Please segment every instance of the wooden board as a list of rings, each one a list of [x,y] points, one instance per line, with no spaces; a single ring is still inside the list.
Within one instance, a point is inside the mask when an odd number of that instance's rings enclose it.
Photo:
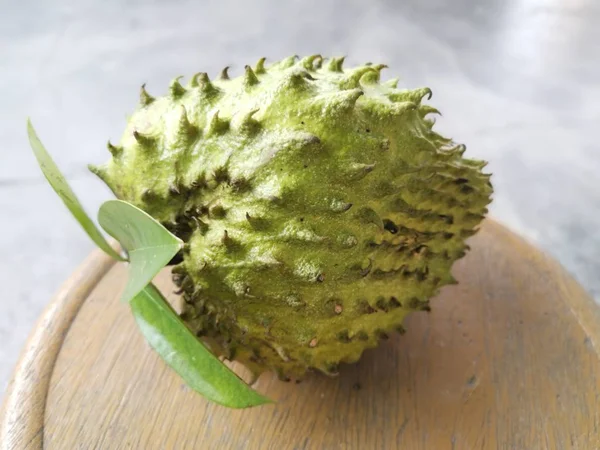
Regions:
[[[263,375],[254,387],[276,400],[277,404],[246,410],[231,410],[208,403],[193,392],[151,351],[138,332],[127,306],[117,301],[126,276],[124,265],[114,263],[96,251],[63,287],[33,331],[8,392],[0,422],[0,449],[221,449],[519,449],[600,449],[599,413],[600,375],[600,314],[596,305],[560,266],[498,224],[489,220],[471,241],[472,251],[454,267],[460,285],[447,287],[432,302],[432,313],[415,313],[406,321],[407,334],[393,337],[378,348],[367,352],[357,365],[343,367],[337,379],[314,375],[299,384],[282,383],[270,374]],[[162,292],[173,292],[168,273],[162,273],[157,280]]]

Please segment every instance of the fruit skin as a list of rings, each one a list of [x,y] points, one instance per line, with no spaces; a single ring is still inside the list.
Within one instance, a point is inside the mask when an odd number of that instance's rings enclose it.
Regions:
[[[315,55],[301,59],[290,57],[267,67],[262,58],[253,70],[247,65],[242,76],[230,80],[226,70],[212,82],[204,72],[194,75],[186,88],[175,78],[166,97],[154,98],[142,87],[139,107],[131,117],[119,146],[108,145],[113,158],[104,166],[90,168],[121,198],[148,212],[186,242],[181,261],[172,271],[185,301],[182,317],[198,336],[204,337],[215,352],[240,361],[256,373],[272,369],[283,379],[302,376],[309,368],[336,375],[340,362],[356,362],[364,351],[395,330],[403,332],[402,321],[411,311],[428,310],[428,301],[443,285],[456,283],[451,274],[451,265],[469,249],[464,240],[473,234],[486,213],[492,190],[490,175],[482,173],[485,162],[463,158],[465,147],[434,133],[431,115],[439,112],[422,101],[431,97],[430,89],[397,90],[395,80],[380,84],[380,71],[386,66],[369,64],[344,70],[342,57],[327,60]]]

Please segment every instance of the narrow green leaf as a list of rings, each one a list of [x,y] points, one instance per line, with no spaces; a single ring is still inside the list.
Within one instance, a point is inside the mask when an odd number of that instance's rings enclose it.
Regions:
[[[110,235],[119,241],[128,252],[130,265],[130,274],[127,285],[122,296],[123,301],[128,302],[150,283],[154,277],[177,253],[183,247],[183,242],[171,233],[152,217],[138,208],[126,202],[119,200],[111,200],[104,203],[100,208],[98,215],[98,220],[103,229]]]
[[[91,219],[85,212],[81,204],[72,190],[64,177],[39,139],[29,119],[27,120],[27,129],[30,145],[41,169],[45,177],[51,186],[58,195],[74,217],[97,246],[110,256],[118,260],[125,260],[109,244]]]
[[[155,286],[150,284],[135,297],[130,303],[135,318],[142,333],[152,347],[170,367],[176,371],[190,387],[211,401],[230,408],[245,408],[273,402],[256,392],[209,351],[186,326]]]

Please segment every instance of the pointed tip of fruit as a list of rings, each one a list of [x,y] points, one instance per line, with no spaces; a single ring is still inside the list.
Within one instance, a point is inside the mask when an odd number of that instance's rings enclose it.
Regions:
[[[229,120],[219,118],[219,110],[215,110],[215,111],[210,117],[208,123],[206,132],[208,136],[219,134],[225,131],[229,126]]]
[[[257,85],[259,81],[256,75],[252,69],[249,65],[245,65],[245,72],[243,81],[245,86],[249,87]]]
[[[155,98],[149,94],[146,90],[146,85],[145,83],[141,85],[140,92],[140,104],[143,106],[147,106],[154,102]]]
[[[253,117],[259,110],[259,108],[253,108],[244,114],[241,119],[239,123],[239,128],[238,126],[240,132],[246,134],[252,134],[257,131],[261,124],[255,119]]]
[[[88,164],[88,170],[95,175],[99,177],[102,181],[107,182],[108,176],[108,172],[105,166],[101,166],[90,164]]]
[[[287,73],[282,80],[282,86],[296,90],[301,90],[308,87],[308,80],[315,81],[314,77],[311,76],[309,72],[304,69],[301,70]]]
[[[428,105],[421,105],[419,108],[419,114],[423,119],[426,115],[431,114],[436,114],[442,116],[441,112],[437,109]]]
[[[344,114],[354,109],[358,100],[365,92],[359,88],[355,88],[321,96],[320,96],[316,103],[318,108],[325,108],[329,114],[335,115]]]
[[[155,138],[149,135],[145,134],[142,133],[137,130],[134,130],[132,134],[134,138],[139,145],[143,147],[149,147],[153,145],[155,141]]]
[[[205,96],[210,97],[214,95],[219,92],[219,89],[211,82],[209,76],[206,72],[198,72],[194,77],[192,83],[193,87],[197,87]]]
[[[357,163],[353,163],[348,167],[347,172],[349,179],[354,180],[359,180],[363,178],[373,171],[375,167],[375,163],[371,164]]]
[[[179,76],[172,80],[169,87],[169,89],[170,95],[174,98],[178,98],[184,95],[186,92],[185,88],[181,85],[180,81],[179,80],[184,77],[183,76]]]
[[[399,80],[398,78],[394,78],[392,79],[388,80],[382,84],[385,86],[391,88],[396,89],[398,84]]]
[[[265,64],[266,59],[265,57],[261,57],[257,62],[254,70],[256,74],[262,74],[266,73]]]
[[[432,97],[432,90],[428,87],[422,87],[424,88],[419,88],[412,91],[412,95],[415,102],[416,103],[420,104],[424,97],[427,96],[427,100],[430,100]]]
[[[328,65],[328,70],[334,72],[343,72],[343,64],[345,60],[346,56],[341,56],[343,57],[333,57],[330,61]]]
[[[315,69],[316,70],[321,68],[323,63],[325,59],[322,55],[318,55],[318,56],[314,61],[313,65]]]
[[[339,96],[342,103],[346,103],[349,107],[354,107],[359,98],[364,95],[364,91],[360,88],[351,89],[343,92]]]
[[[225,66],[220,73],[219,78],[221,80],[228,80],[230,79],[228,71],[230,67],[231,66]]]
[[[298,55],[292,55],[280,61],[279,64],[280,67],[285,69],[293,66],[299,58]]]
[[[209,83],[210,83],[210,79],[207,73],[205,72],[200,72],[195,75],[193,79],[194,83],[194,86],[203,86]]]
[[[379,74],[380,73],[375,70],[371,70],[366,72],[360,77],[359,82],[360,86],[365,86],[374,85],[379,83]]]
[[[313,55],[307,56],[303,58],[299,61],[299,64],[307,70],[309,71],[313,71],[317,68],[320,67],[320,63],[318,63],[318,59],[322,61],[323,57],[319,54],[315,54]]]
[[[181,138],[187,140],[194,138],[197,134],[198,130],[197,127],[192,124],[189,119],[187,111],[184,105],[180,105],[179,117],[178,121],[177,130],[177,135]]]
[[[123,151],[123,147],[119,146],[114,146],[110,141],[107,141],[107,148],[113,157],[117,157],[121,155]]]
[[[386,64],[376,64],[378,65],[374,65],[373,68],[375,70],[379,73],[382,73],[380,72],[384,69],[386,69],[390,67]]]

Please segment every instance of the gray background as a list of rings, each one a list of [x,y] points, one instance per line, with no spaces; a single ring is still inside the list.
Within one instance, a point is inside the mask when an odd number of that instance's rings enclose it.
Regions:
[[[95,214],[100,203],[111,195],[86,169],[86,163],[106,160],[105,140],[119,138],[128,113],[136,106],[139,85],[146,81],[151,94],[164,94],[171,78],[204,70],[215,76],[223,66],[233,64],[232,73],[239,74],[243,65],[265,55],[272,60],[293,54],[347,55],[350,63],[373,61],[390,65],[383,78],[400,76],[405,87],[430,86],[435,94],[431,102],[445,114],[437,123],[440,131],[468,145],[467,155],[489,160],[496,192],[491,214],[559,259],[596,298],[600,300],[600,150],[597,136],[600,121],[600,2],[593,0],[466,0],[224,1],[24,0],[0,2],[0,255],[0,394],[3,389],[21,348],[38,315],[65,278],[92,249],[91,244],[44,181],[26,142],[25,117],[31,116],[41,138],[67,176],[89,212]]]

